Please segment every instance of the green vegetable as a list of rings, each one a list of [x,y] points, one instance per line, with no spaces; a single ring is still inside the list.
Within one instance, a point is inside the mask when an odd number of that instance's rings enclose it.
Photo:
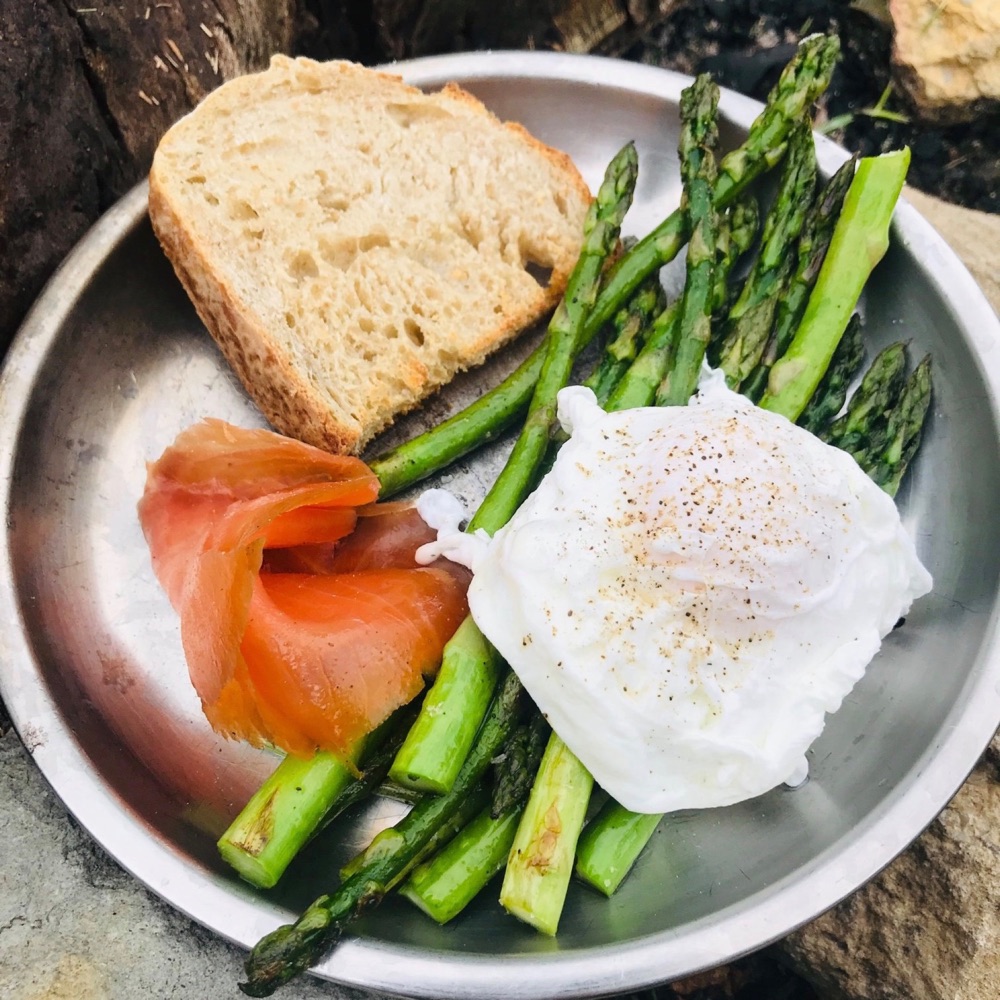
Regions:
[[[510,913],[546,934],[555,935],[572,871],[577,840],[585,818],[593,782],[589,773],[554,732],[550,737],[512,845],[500,894],[500,902]]]
[[[626,809],[610,798],[584,831],[577,850],[575,874],[605,895],[612,896],[631,869],[662,819],[662,814],[636,813]]]
[[[748,376],[761,359],[771,332],[778,302],[784,295],[785,286],[792,267],[792,252],[804,224],[815,191],[817,169],[813,139],[808,125],[803,124],[793,133],[774,204],[765,219],[760,251],[735,303],[730,311],[724,336],[719,346],[718,366],[725,372],[728,384],[735,389]]]
[[[465,620],[445,647],[439,673],[424,700],[422,710],[407,735],[390,769],[390,777],[403,787],[442,794],[452,786],[492,695],[502,667],[501,659],[470,618]]]
[[[637,355],[647,335],[653,319],[665,307],[664,294],[658,275],[654,274],[643,283],[629,301],[615,316],[612,322],[612,336],[608,343],[598,366],[584,384],[595,392],[598,402],[603,404]]]
[[[888,445],[880,455],[877,467],[871,474],[875,481],[891,496],[896,495],[906,471],[919,446],[932,397],[931,356],[926,356],[915,369],[910,377],[896,406],[890,415]]]
[[[857,161],[856,157],[843,164],[819,193],[809,212],[799,239],[795,268],[777,304],[774,327],[760,362],[740,389],[743,393],[756,402],[764,392],[770,370],[774,363],[785,351],[794,336],[825,257],[850,184],[853,177]]]
[[[844,334],[835,351],[829,367],[817,389],[804,409],[798,421],[799,425],[825,440],[826,434],[834,419],[844,406],[850,384],[860,371],[863,364],[865,352],[860,316],[854,313]]]
[[[800,325],[786,352],[772,367],[766,392],[760,401],[762,407],[796,420],[813,394],[827,369],[867,279],[888,248],[890,222],[909,165],[909,149],[860,160],[849,189],[827,253]]]
[[[505,865],[523,808],[519,806],[496,820],[486,808],[475,818],[439,853],[430,860],[418,866],[399,890],[401,895],[413,902],[439,923],[445,923],[454,918]]]
[[[690,236],[686,265],[686,279],[675,338],[677,346],[674,363],[655,394],[657,405],[673,405],[686,403],[695,388],[711,333],[711,321],[716,291],[715,274],[719,226],[713,196],[717,173],[714,152],[718,136],[716,116],[719,90],[709,76],[701,75],[681,95],[682,126],[679,147],[680,166],[683,188],[681,208],[688,220]]]
[[[250,997],[270,996],[278,986],[288,982],[317,962],[339,938],[345,926],[363,910],[376,904],[421,855],[438,830],[449,822],[480,789],[491,760],[506,740],[515,723],[520,686],[513,674],[508,674],[500,685],[474,744],[450,792],[441,796],[426,796],[381,840],[377,852],[366,853],[366,863],[333,893],[319,897],[294,924],[284,925],[262,938],[252,950],[245,964],[247,980],[239,988]]]

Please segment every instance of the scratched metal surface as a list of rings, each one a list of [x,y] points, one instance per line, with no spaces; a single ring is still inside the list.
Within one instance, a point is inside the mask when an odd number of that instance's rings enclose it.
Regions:
[[[348,822],[334,824],[294,865],[283,888],[264,896],[231,877],[216,858],[213,839],[275,761],[269,755],[217,739],[204,721],[186,677],[176,620],[153,577],[134,512],[150,460],[183,428],[206,414],[253,426],[262,421],[227,370],[157,248],[145,217],[145,192],[139,188],[109,214],[59,272],[12,348],[0,385],[0,469],[6,526],[0,550],[0,684],[14,723],[48,781],[79,822],[120,864],[178,909],[236,944],[249,945],[333,883],[338,865],[400,810],[382,800]],[[865,881],[914,838],[962,782],[1000,721],[995,628],[1000,537],[991,504],[1000,487],[997,405],[998,322],[971,279],[930,227],[905,205],[897,214],[892,246],[864,303],[872,348],[902,337],[935,355],[937,393],[933,420],[915,473],[899,500],[937,587],[893,637],[811,752],[811,780],[729,809],[678,814],[663,823],[633,877],[611,902],[574,885],[558,939],[541,938],[503,915],[491,895],[448,928],[440,929],[401,901],[389,900],[326,960],[318,974],[351,986],[426,997],[585,997],[676,978],[757,948],[811,918]],[[676,102],[685,79],[664,71],[586,57],[522,53],[433,58],[399,67],[423,86],[458,78],[504,117],[513,117],[573,156],[593,186],[613,152],[629,137],[639,146],[643,177],[627,230],[642,234],[676,204]],[[464,377],[392,433],[402,438],[471,399],[515,361],[516,348],[484,370]],[[443,475],[440,480],[474,504],[500,464],[507,444],[502,442]],[[757,111],[752,102],[727,93],[721,103],[730,144]],[[843,154],[822,140],[821,163],[830,170]]]

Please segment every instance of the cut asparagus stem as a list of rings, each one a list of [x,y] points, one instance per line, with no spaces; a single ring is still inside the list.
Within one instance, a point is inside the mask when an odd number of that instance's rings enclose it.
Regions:
[[[583,832],[577,851],[575,874],[605,895],[612,896],[633,866],[661,820],[663,815],[631,812],[610,798]]]
[[[572,871],[577,840],[585,818],[593,783],[591,775],[554,732],[550,738],[512,845],[500,894],[500,902],[510,913],[544,933],[555,935]]]
[[[857,156],[842,165],[820,192],[807,217],[799,240],[795,269],[777,306],[774,327],[760,362],[740,390],[756,403],[765,390],[770,370],[774,363],[787,349],[799,324],[827,251],[856,167]]]
[[[909,150],[905,149],[860,161],[849,189],[826,256],[799,327],[789,348],[771,369],[767,389],[759,404],[763,407],[795,421],[815,391],[827,368],[856,305],[864,284],[887,250],[892,214],[906,175],[910,157]]]
[[[413,485],[487,441],[494,439],[526,409],[539,375],[548,344],[548,339],[505,381],[445,423],[371,463],[382,484],[382,499]],[[837,35],[804,38],[769,95],[766,106],[751,127],[745,142],[721,160],[714,201],[718,209],[733,203],[752,182],[780,161],[788,133],[827,86],[840,51]],[[648,276],[675,258],[687,236],[683,215],[678,209],[618,260],[606,281],[576,345],[577,352],[592,339]]]
[[[719,350],[718,365],[725,372],[728,384],[735,389],[750,374],[762,356],[772,329],[776,309],[792,267],[792,254],[814,196],[817,168],[812,133],[806,123],[797,128],[789,141],[789,148],[774,204],[765,219],[760,251],[735,303],[731,309]]]
[[[711,320],[716,289],[715,276],[718,236],[718,222],[713,196],[717,173],[714,151],[718,136],[716,113],[719,95],[718,88],[709,76],[701,75],[681,94],[681,111],[682,125],[679,146],[680,168],[683,187],[681,209],[686,215],[691,233],[686,262],[686,278],[678,322],[676,358],[656,394],[657,405],[673,405],[687,401],[694,390],[711,334]]]
[[[896,495],[906,471],[919,446],[932,396],[931,359],[927,355],[915,369],[890,417],[890,438],[888,446],[880,456],[872,477],[891,497]]]
[[[834,419],[841,410],[846,400],[850,384],[861,370],[865,353],[860,316],[854,313],[834,354],[827,372],[798,420],[799,426],[824,439]]]
[[[406,737],[390,770],[390,777],[402,787],[441,794],[452,786],[494,690],[501,667],[500,657],[469,617],[465,620],[445,647],[438,676],[427,694],[421,711]]]
[[[373,733],[357,743],[351,752],[341,757],[322,750],[307,760],[287,755],[218,840],[219,853],[244,879],[262,888],[273,887],[296,855],[317,831],[355,803],[369,796],[384,778],[406,732],[416,716],[416,706],[408,706],[394,714]]]
[[[378,903],[389,888],[420,854],[437,830],[450,820],[479,785],[492,759],[507,738],[515,723],[520,686],[515,676],[509,672],[501,683],[471,751],[450,792],[446,795],[425,797],[393,829],[393,836],[384,838],[381,850],[335,892],[318,898],[293,925],[284,925],[262,938],[250,953],[245,968],[248,980],[239,986],[246,995],[256,997],[269,996],[279,987],[315,964],[338,939],[345,926],[364,909]]]
[[[599,402],[603,405],[610,393],[637,355],[645,339],[653,318],[665,307],[664,294],[658,275],[653,275],[644,282],[626,305],[614,316],[612,337],[605,348],[604,353],[598,366],[584,384],[593,390]]]
[[[510,518],[530,489],[545,455],[554,423],[556,395],[569,378],[581,330],[594,303],[606,259],[617,245],[621,224],[631,202],[637,176],[637,153],[631,142],[613,158],[585,220],[582,251],[568,282],[566,292],[549,325],[546,357],[530,403],[525,423],[503,470],[469,524],[470,532],[481,528],[492,534]],[[470,617],[446,646],[439,674],[443,689],[435,695],[436,683],[429,694],[416,724],[418,731],[405,745],[400,759],[391,771],[395,780],[412,787],[447,791],[467,751],[490,698],[489,678],[496,675],[495,654]]]
[[[439,923],[445,923],[457,916],[491,879],[504,868],[523,808],[519,806],[495,820],[486,808],[464,828],[441,852],[415,868],[399,892]]]
[[[275,885],[293,858],[315,832],[330,809],[355,777],[360,744],[347,760],[323,750],[307,761],[288,754],[258,790],[218,841],[220,854],[245,880],[261,888],[269,888]]]

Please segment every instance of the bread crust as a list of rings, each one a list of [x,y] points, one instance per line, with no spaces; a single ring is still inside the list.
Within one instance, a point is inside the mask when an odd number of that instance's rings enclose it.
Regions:
[[[433,376],[417,354],[407,357],[394,376],[394,391],[370,386],[365,400],[351,413],[335,413],[311,378],[311,374],[254,307],[216,265],[217,250],[208,245],[189,209],[177,195],[177,178],[160,152],[172,142],[176,127],[162,141],[149,176],[149,213],[156,236],[201,319],[246,390],[268,420],[277,430],[334,452],[356,452],[400,414],[415,406],[460,371],[481,363],[487,356],[544,316],[563,294],[576,254],[567,255],[554,266],[547,284],[526,300],[496,302],[497,323],[450,359],[444,376]],[[406,94],[419,101],[454,102],[493,121],[549,162],[563,187],[558,196],[585,209],[591,193],[568,156],[541,143],[517,123],[499,123],[478,99],[455,84],[447,84],[438,94],[428,95],[402,83],[400,77],[374,70],[361,70],[377,84],[391,85],[393,95]],[[222,101],[236,108],[255,97],[270,76],[279,75],[279,86],[297,73],[325,87],[334,86],[338,75],[360,72],[354,64],[336,62],[324,64],[275,56],[270,71],[238,79],[215,91],[193,115],[216,109]]]

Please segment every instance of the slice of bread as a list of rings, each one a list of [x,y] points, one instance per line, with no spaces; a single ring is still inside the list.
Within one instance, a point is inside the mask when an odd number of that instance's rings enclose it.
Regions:
[[[157,149],[150,175],[149,210],[154,230],[205,324],[265,417],[279,430],[331,451],[356,452],[391,420],[538,320],[559,298],[576,258],[590,192],[569,158],[534,139],[520,125],[498,121],[478,100],[453,84],[427,95],[390,75],[351,64],[275,57],[267,71],[228,82],[169,130]]]

